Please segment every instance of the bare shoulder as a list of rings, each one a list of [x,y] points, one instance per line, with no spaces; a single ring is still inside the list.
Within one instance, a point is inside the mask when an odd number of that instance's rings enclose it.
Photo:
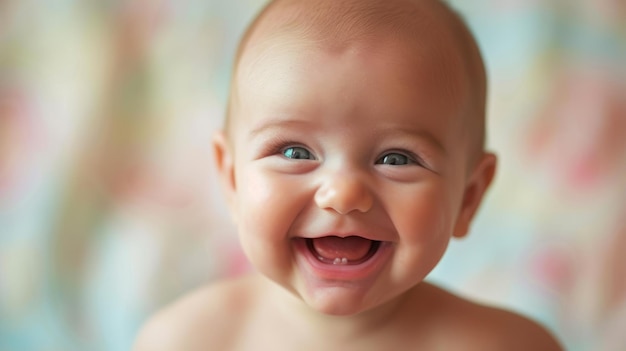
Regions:
[[[242,321],[251,302],[250,287],[252,277],[242,277],[237,279],[214,283],[198,289],[184,296],[152,316],[141,329],[135,341],[133,351],[206,350],[211,349],[228,349],[231,342],[235,339]]]
[[[443,314],[449,316],[449,324],[455,337],[449,340],[453,345],[449,349],[460,350],[495,350],[524,351],[528,350],[539,351],[562,351],[563,349],[554,337],[543,326],[528,318],[516,313],[495,307],[479,304],[462,298],[438,288],[434,287],[445,310]]]
[[[524,316],[502,309],[480,305],[476,305],[476,319],[482,321],[476,324],[477,328],[476,334],[481,336],[478,340],[485,340],[487,344],[488,349],[499,350],[504,349],[514,351],[532,350],[537,351],[559,351],[563,350],[552,334],[545,328],[536,322]],[[482,346],[480,350],[486,350]]]

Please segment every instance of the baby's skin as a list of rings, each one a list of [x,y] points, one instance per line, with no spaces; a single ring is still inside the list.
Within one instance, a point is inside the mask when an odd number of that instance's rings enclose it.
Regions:
[[[255,273],[205,286],[163,309],[144,326],[136,342],[135,351],[174,350],[457,350],[561,351],[553,337],[537,323],[514,313],[469,301],[423,281],[438,263],[452,238],[465,236],[496,170],[496,156],[484,149],[486,76],[478,48],[467,28],[455,13],[438,0],[282,0],[271,2],[252,24],[242,41],[236,61],[225,128],[216,134],[213,145],[220,180],[245,253]]]

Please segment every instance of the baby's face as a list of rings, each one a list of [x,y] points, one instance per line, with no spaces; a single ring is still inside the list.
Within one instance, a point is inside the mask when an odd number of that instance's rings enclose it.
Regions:
[[[309,43],[283,38],[268,43],[243,58],[237,74],[230,147],[222,146],[234,164],[225,171],[233,176],[234,183],[229,192],[243,247],[252,264],[263,274],[292,292],[316,310],[329,314],[350,315],[370,309],[393,299],[420,282],[440,260],[457,225],[467,183],[467,152],[461,111],[467,97],[461,76],[453,64],[393,41],[376,40],[323,50]]]

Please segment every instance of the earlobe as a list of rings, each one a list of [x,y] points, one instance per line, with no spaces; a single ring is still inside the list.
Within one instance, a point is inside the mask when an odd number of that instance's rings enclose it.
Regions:
[[[464,237],[468,233],[471,222],[481,203],[484,195],[489,187],[494,177],[496,168],[497,160],[496,156],[491,153],[485,153],[480,160],[466,185],[460,211],[456,223],[454,230],[453,235],[458,238]]]
[[[220,181],[231,213],[234,219],[236,218],[236,186],[234,165],[234,161],[230,146],[226,136],[223,131],[219,131],[214,134],[212,142],[213,154]]]

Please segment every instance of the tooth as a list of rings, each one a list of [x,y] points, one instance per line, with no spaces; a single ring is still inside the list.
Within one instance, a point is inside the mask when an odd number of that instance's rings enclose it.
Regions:
[[[345,265],[345,264],[349,263],[348,262],[347,258],[342,258],[341,261],[341,263]]]
[[[343,261],[339,258],[335,258],[333,262],[333,264],[338,265],[336,264],[341,264],[342,262]]]

